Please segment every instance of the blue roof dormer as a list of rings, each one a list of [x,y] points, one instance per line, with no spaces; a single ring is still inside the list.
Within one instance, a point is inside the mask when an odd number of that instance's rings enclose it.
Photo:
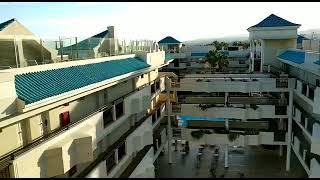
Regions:
[[[170,36],[168,36],[158,42],[160,44],[178,44],[183,43]]]
[[[253,26],[249,27],[251,28],[260,27],[273,27],[290,26],[301,26],[301,24],[296,24],[286,20],[280,17],[273,14],[270,15],[263,20],[257,24]]]

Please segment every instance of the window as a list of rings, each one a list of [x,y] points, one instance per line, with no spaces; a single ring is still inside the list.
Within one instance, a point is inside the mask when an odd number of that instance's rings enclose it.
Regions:
[[[118,160],[120,161],[126,154],[126,144],[127,143],[123,142],[118,149]]]
[[[4,168],[0,170],[0,178],[10,178],[11,176],[10,177],[10,172],[9,165]]]
[[[174,67],[179,67],[179,63],[178,59],[174,59],[173,61],[174,65]]]
[[[116,119],[120,118],[123,114],[124,116],[124,106],[123,101],[121,102],[116,105],[115,104],[116,112]]]
[[[302,85],[302,94],[305,95],[306,95],[307,91],[307,85],[308,84],[304,83]]]
[[[287,113],[287,106],[275,106],[275,115],[286,115]]]
[[[77,171],[77,166],[75,165],[67,172],[68,176],[68,177],[72,177]]]
[[[293,107],[293,117],[295,117],[296,111],[296,107],[294,105]]]
[[[154,83],[152,84],[151,85],[151,94],[155,93],[155,83]]]
[[[113,150],[111,154],[106,158],[106,167],[107,173],[108,175],[115,166],[116,164],[115,154],[115,151]]]
[[[142,73],[141,78],[144,78],[144,74],[143,75]]]
[[[103,123],[105,129],[109,124],[113,122],[113,117],[112,108],[108,108],[110,109],[104,111],[103,114]]]
[[[152,123],[155,123],[156,121],[156,114],[153,114],[152,117]]]
[[[245,60],[239,60],[239,64],[245,64]]]
[[[162,145],[161,136],[158,138],[158,147],[160,147]]]
[[[277,131],[279,132],[274,132],[274,141],[278,141],[285,142],[286,132],[284,131]]]
[[[301,123],[304,127],[305,123],[305,122],[306,118],[305,120],[306,117],[304,113],[301,113]]]
[[[161,116],[161,108],[157,109],[157,118],[159,119]]]
[[[156,90],[159,90],[160,88],[160,80],[156,82],[155,85]]]
[[[309,86],[309,98],[312,100],[314,100],[314,90],[315,88],[311,86]]]
[[[191,64],[192,63],[188,62],[187,61],[186,66],[191,66]]]
[[[60,123],[62,127],[63,127],[67,126],[70,122],[70,118],[69,111],[65,112],[64,112],[60,114]]]

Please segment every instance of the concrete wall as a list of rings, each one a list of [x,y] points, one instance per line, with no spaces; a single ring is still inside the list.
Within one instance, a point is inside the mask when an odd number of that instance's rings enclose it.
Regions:
[[[97,113],[84,121],[64,132],[53,138],[46,141],[46,143],[43,143],[20,155],[14,160],[14,164],[16,175],[16,177],[47,177],[54,174],[48,169],[46,163],[47,161],[44,154],[47,150],[58,147],[62,147],[62,157],[57,155],[56,159],[60,157],[63,164],[63,172],[59,171],[57,172],[64,173],[70,169],[74,165],[79,163],[79,161],[86,162],[90,160],[83,159],[71,160],[75,153],[71,152],[72,148],[73,141],[80,138],[87,137],[91,137],[90,149],[86,149],[92,153],[97,147],[98,142],[105,138],[107,134],[110,134],[109,145],[119,138],[124,131],[123,131],[118,128],[123,128],[128,129],[130,124],[127,119],[133,114],[147,109],[148,108],[147,104],[140,103],[142,107],[133,107],[132,102],[138,99],[142,102],[146,100],[145,95],[149,94],[149,100],[150,98],[150,92],[149,88],[145,88],[138,92],[131,95],[124,100],[125,108],[124,106],[125,114],[116,121],[111,125],[106,128],[103,127],[102,112]],[[112,131],[118,129],[115,135]],[[149,128],[150,131],[153,128]],[[148,129],[146,127],[146,132]]]
[[[153,157],[154,155],[153,148],[151,148],[144,157],[136,168],[129,177],[130,178],[155,178],[155,174],[154,169],[155,169],[153,163]]]
[[[18,132],[21,132],[21,127],[20,123],[17,123],[12,125],[1,129],[0,134],[0,143],[1,141],[0,156],[1,156],[10,152],[13,150],[18,148],[22,146],[23,144],[22,137],[20,133]]]
[[[0,73],[0,92],[3,92],[1,93],[0,94],[0,118],[2,118],[11,114],[17,111],[16,103],[17,97],[15,88],[14,77],[11,73],[1,72]]]
[[[276,57],[277,57],[280,50],[283,50],[296,47],[296,38],[291,38],[293,39],[264,39],[260,42],[262,42],[262,52],[263,50],[262,57],[263,65],[272,65],[276,67],[280,67],[280,64]]]
[[[124,158],[120,161],[118,165],[111,170],[110,174],[107,174],[106,167],[106,162],[105,160],[103,161],[92,170],[86,177],[87,178],[92,178],[103,177],[108,178],[115,177],[116,174],[120,174],[117,172],[122,172],[127,167],[123,165],[125,164],[129,164],[125,162],[130,162],[134,152],[141,150],[144,146],[152,143],[152,136],[148,135],[148,131],[152,130],[151,121],[151,117],[150,117],[141,125],[130,135],[129,136],[126,141],[127,149],[127,153]]]
[[[318,40],[303,40],[302,45],[302,49],[304,50],[308,50],[318,52],[320,52],[320,41]]]

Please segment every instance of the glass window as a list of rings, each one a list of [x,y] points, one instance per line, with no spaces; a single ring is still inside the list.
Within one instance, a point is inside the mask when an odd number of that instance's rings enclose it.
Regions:
[[[156,121],[156,114],[153,114],[152,117],[152,123],[155,123]]]
[[[287,113],[287,106],[276,106],[275,109],[275,115],[286,115]]]
[[[126,154],[126,144],[127,143],[123,142],[118,149],[118,160],[120,161]]]
[[[110,155],[106,158],[106,166],[107,174],[110,174],[111,170],[115,167],[116,163],[115,155],[115,151],[113,150]]]
[[[115,106],[116,110],[116,119],[120,118],[123,114],[124,116],[124,105],[123,101],[119,103]]]
[[[155,93],[155,83],[154,83],[152,84],[151,85],[151,94]]]
[[[105,129],[109,124],[113,122],[113,114],[112,109],[114,108],[109,108],[109,109],[104,111],[103,114],[103,123]]]
[[[161,116],[161,108],[157,109],[157,118],[159,119]]]

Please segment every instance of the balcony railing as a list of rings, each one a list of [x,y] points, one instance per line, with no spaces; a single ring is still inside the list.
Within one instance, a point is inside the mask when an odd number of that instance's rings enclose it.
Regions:
[[[129,178],[130,176],[134,171],[152,147],[152,145],[148,145],[143,148],[143,149],[139,151],[135,157],[134,157],[129,165],[119,177],[120,178]]]
[[[276,81],[276,88],[288,88],[288,79],[286,78],[277,78]]]

